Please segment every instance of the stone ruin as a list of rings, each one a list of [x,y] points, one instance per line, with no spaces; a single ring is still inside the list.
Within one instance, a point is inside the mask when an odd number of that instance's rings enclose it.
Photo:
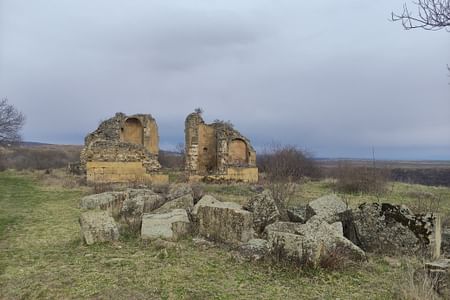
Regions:
[[[251,145],[249,140],[232,127],[229,123],[220,121],[210,124],[206,124],[198,111],[188,115],[185,122],[185,151],[186,155],[185,164],[185,168],[191,182],[200,180],[209,181],[238,181],[254,183],[258,181],[258,170],[256,166],[256,153]]]
[[[119,182],[168,183],[168,176],[160,173],[161,166],[158,161],[159,143],[158,127],[155,120],[151,115],[145,114],[139,114],[128,116],[122,113],[116,113],[115,116],[107,120],[103,121],[95,131],[87,135],[85,139],[85,146],[82,151],[80,157],[80,168],[86,175],[87,181],[91,183]]]

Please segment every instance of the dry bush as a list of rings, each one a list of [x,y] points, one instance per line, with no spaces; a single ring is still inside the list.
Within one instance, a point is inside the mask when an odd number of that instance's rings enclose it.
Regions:
[[[19,170],[34,169],[39,170],[63,168],[67,166],[70,162],[73,162],[79,160],[80,151],[75,149],[53,149],[42,147],[16,147],[8,149],[11,151],[1,153],[0,161],[1,161],[0,169],[14,169]]]
[[[269,150],[265,150],[262,155],[258,155],[257,163],[259,171],[265,173],[269,181],[284,181],[287,179],[291,181],[297,181],[306,177],[313,178],[318,178],[320,175],[320,170],[318,167],[311,154],[301,150],[298,147],[289,145],[284,146],[276,145],[269,146]]]
[[[416,270],[410,266],[408,266],[406,272],[403,282],[398,286],[398,298],[405,300],[436,300],[441,299],[435,291],[434,286],[435,288],[436,283],[427,275],[427,271],[423,268]]]
[[[286,209],[290,200],[296,192],[302,180],[307,177],[311,177],[315,178],[319,177],[319,169],[316,164],[311,155],[301,150],[294,146],[287,145],[287,146],[273,145],[258,157],[258,165],[259,171],[265,173],[266,186],[271,192],[281,216],[282,220],[288,220]]]
[[[336,170],[335,177],[336,177],[335,188],[337,191],[345,193],[355,193],[378,194],[382,194],[386,192],[389,177],[389,173],[387,169],[382,169],[373,167],[359,166],[352,166],[349,162],[339,163],[339,164]]]
[[[412,209],[416,213],[440,212],[442,208],[442,201],[441,197],[434,194],[430,192],[424,191],[409,191],[404,194],[411,199],[408,204],[408,207]]]
[[[336,247],[330,251],[327,252],[326,255],[321,255],[321,257],[319,261],[319,266],[324,269],[331,270],[341,270],[353,263],[355,263],[349,260],[345,252],[345,250],[339,247]]]

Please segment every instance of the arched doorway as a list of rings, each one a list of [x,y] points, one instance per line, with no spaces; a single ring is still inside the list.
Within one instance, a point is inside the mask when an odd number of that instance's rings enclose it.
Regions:
[[[136,144],[143,144],[143,127],[140,121],[136,118],[130,118],[125,121],[125,123],[123,127],[123,141]]]

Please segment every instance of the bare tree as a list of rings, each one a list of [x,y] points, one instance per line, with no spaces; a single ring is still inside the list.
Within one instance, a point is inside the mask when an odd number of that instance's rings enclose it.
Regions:
[[[3,98],[5,99],[0,100],[0,144],[5,143],[14,143],[20,141],[21,139],[19,132],[22,128],[25,122],[25,116],[12,105],[8,103],[8,98]]]
[[[450,31],[450,0],[418,0],[417,2],[413,2],[417,7],[417,13],[413,15],[405,2],[402,14],[397,14],[392,11],[391,18],[392,21],[401,21],[403,26],[407,30],[421,28],[427,30],[439,30],[444,28],[448,31]]]

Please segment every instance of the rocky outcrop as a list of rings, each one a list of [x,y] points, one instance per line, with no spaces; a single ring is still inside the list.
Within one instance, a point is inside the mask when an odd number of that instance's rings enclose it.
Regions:
[[[98,243],[118,240],[119,236],[119,232],[118,227],[113,218],[106,211],[90,210],[81,213],[79,220],[82,238],[86,244],[91,245],[95,243]]]
[[[343,236],[330,224],[318,217],[314,217],[304,224],[289,222],[280,222],[274,223],[266,227],[266,232],[269,244],[272,249],[271,251],[274,257],[279,260],[292,262],[301,265],[311,265],[316,266],[325,258],[338,255],[347,259],[357,261],[366,259],[364,251]]]
[[[255,231],[259,234],[263,232],[266,226],[279,220],[280,214],[270,191],[266,190],[259,194],[253,196],[245,203],[243,207],[247,210],[253,213],[253,217],[254,227]]]
[[[203,236],[213,241],[230,244],[238,244],[248,241],[254,237],[253,222],[253,217],[251,212],[245,210],[238,204],[230,202],[221,202],[210,196],[204,196],[195,206],[192,213],[194,217],[199,235]]]
[[[190,233],[191,225],[187,214],[184,209],[175,209],[166,213],[148,214],[144,214],[142,219],[141,236],[142,239],[158,239],[158,238],[175,241],[185,237]]]

